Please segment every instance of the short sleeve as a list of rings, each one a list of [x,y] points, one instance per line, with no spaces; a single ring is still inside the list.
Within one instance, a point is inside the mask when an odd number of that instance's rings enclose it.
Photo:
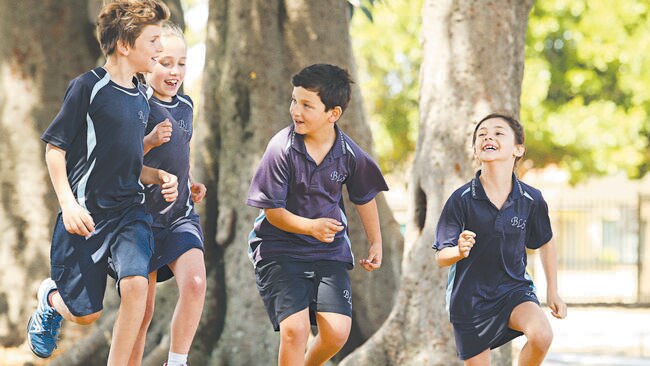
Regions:
[[[349,198],[354,204],[361,205],[369,202],[381,191],[388,191],[388,187],[378,165],[363,151],[360,148],[355,154],[354,164],[352,173],[346,181],[346,185],[348,190]]]
[[[453,247],[458,245],[458,239],[460,234],[463,230],[465,225],[465,214],[462,203],[462,199],[458,194],[453,194],[447,201],[441,213],[436,230],[436,238],[432,248],[438,251],[448,247]]]
[[[177,97],[185,102],[189,104],[192,109],[194,108],[194,103],[190,96],[188,95],[178,95]]]
[[[90,99],[90,92],[89,87],[78,78],[70,82],[65,94],[63,103],[58,113],[41,137],[44,142],[49,143],[62,149],[67,151],[75,138],[86,122],[86,117],[88,110]]]
[[[286,204],[290,175],[290,169],[289,152],[285,152],[284,147],[277,138],[273,138],[269,144],[261,160],[250,185],[246,203],[250,206],[263,209],[268,208],[284,208]]]
[[[145,136],[151,133],[155,127],[166,119],[170,118],[167,111],[165,107],[158,106],[153,103],[150,99],[150,111],[147,123],[145,130]]]
[[[548,210],[548,206],[546,202],[540,194],[538,199],[536,199],[534,207],[527,221],[527,234],[526,247],[530,249],[537,249],[551,240],[553,236]]]

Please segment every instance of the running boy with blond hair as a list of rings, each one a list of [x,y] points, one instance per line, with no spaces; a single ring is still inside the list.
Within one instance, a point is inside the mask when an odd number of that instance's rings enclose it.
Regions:
[[[28,342],[35,355],[48,358],[56,347],[56,339],[62,318],[81,324],[91,324],[101,316],[109,257],[116,270],[121,302],[115,322],[107,365],[126,366],[144,315],[149,262],[153,247],[150,219],[145,210],[143,184],[160,184],[165,201],[174,201],[177,195],[176,177],[162,170],[143,167],[143,139],[150,108],[145,91],[135,77],[137,73],[152,71],[162,50],[160,22],[169,18],[169,9],[159,0],[118,0],[105,4],[97,19],[97,37],[107,61],[104,65],[81,75],[70,82],[61,109],[41,138],[46,142],[46,163],[61,209],[55,225],[51,250],[51,277],[42,282],[37,293],[38,306],[28,323]]]

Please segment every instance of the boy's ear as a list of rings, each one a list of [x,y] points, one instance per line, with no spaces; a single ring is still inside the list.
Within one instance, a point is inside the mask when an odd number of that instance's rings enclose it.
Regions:
[[[342,109],[340,106],[336,106],[329,111],[330,112],[330,116],[329,118],[330,122],[334,123],[338,121],[338,120],[342,114]]]
[[[130,48],[128,44],[123,40],[117,40],[116,46],[116,50],[119,54],[123,56],[127,56],[129,52]]]

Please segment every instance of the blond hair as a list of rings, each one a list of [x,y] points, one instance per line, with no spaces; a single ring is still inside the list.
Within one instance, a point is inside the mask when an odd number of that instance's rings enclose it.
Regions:
[[[161,37],[165,37],[170,36],[176,37],[180,39],[185,43],[186,43],[184,36],[184,31],[176,24],[168,20],[167,20],[162,23],[162,30]]]

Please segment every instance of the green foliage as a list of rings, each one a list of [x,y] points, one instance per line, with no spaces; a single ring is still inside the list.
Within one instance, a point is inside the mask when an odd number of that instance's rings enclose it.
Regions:
[[[650,158],[648,151],[650,132],[648,117],[650,113],[650,55],[650,7],[646,0],[616,0],[598,1],[576,0],[549,0],[536,2],[529,19],[521,115],[527,131],[527,156],[537,167],[552,163],[569,170],[573,183],[593,174],[610,174],[624,169],[630,177],[641,177],[648,171]]]
[[[415,0],[406,2],[386,0],[380,2],[375,0],[372,9],[372,21],[365,17],[353,17],[351,27],[352,41],[358,67],[359,83],[362,90],[380,164],[386,173],[405,166],[413,153],[417,137],[418,113],[418,75],[422,57],[422,50],[419,39],[421,19],[422,0]]]
[[[361,9],[364,14],[368,20],[373,21],[373,16],[371,10],[375,3],[375,2],[379,2],[382,0],[347,0],[350,7],[350,14],[353,15],[355,8]]]
[[[631,177],[641,177],[650,170],[650,26],[650,4],[645,0],[546,0],[536,2],[529,18],[521,113],[527,136],[527,158],[536,168],[555,163],[570,172],[573,183],[592,175],[609,174],[623,170]],[[402,2],[388,0],[374,4],[372,22],[364,17],[353,17],[351,32],[358,65],[361,85],[382,168],[389,171],[405,166],[414,150],[417,133],[418,75],[421,59],[420,30],[422,0]]]

